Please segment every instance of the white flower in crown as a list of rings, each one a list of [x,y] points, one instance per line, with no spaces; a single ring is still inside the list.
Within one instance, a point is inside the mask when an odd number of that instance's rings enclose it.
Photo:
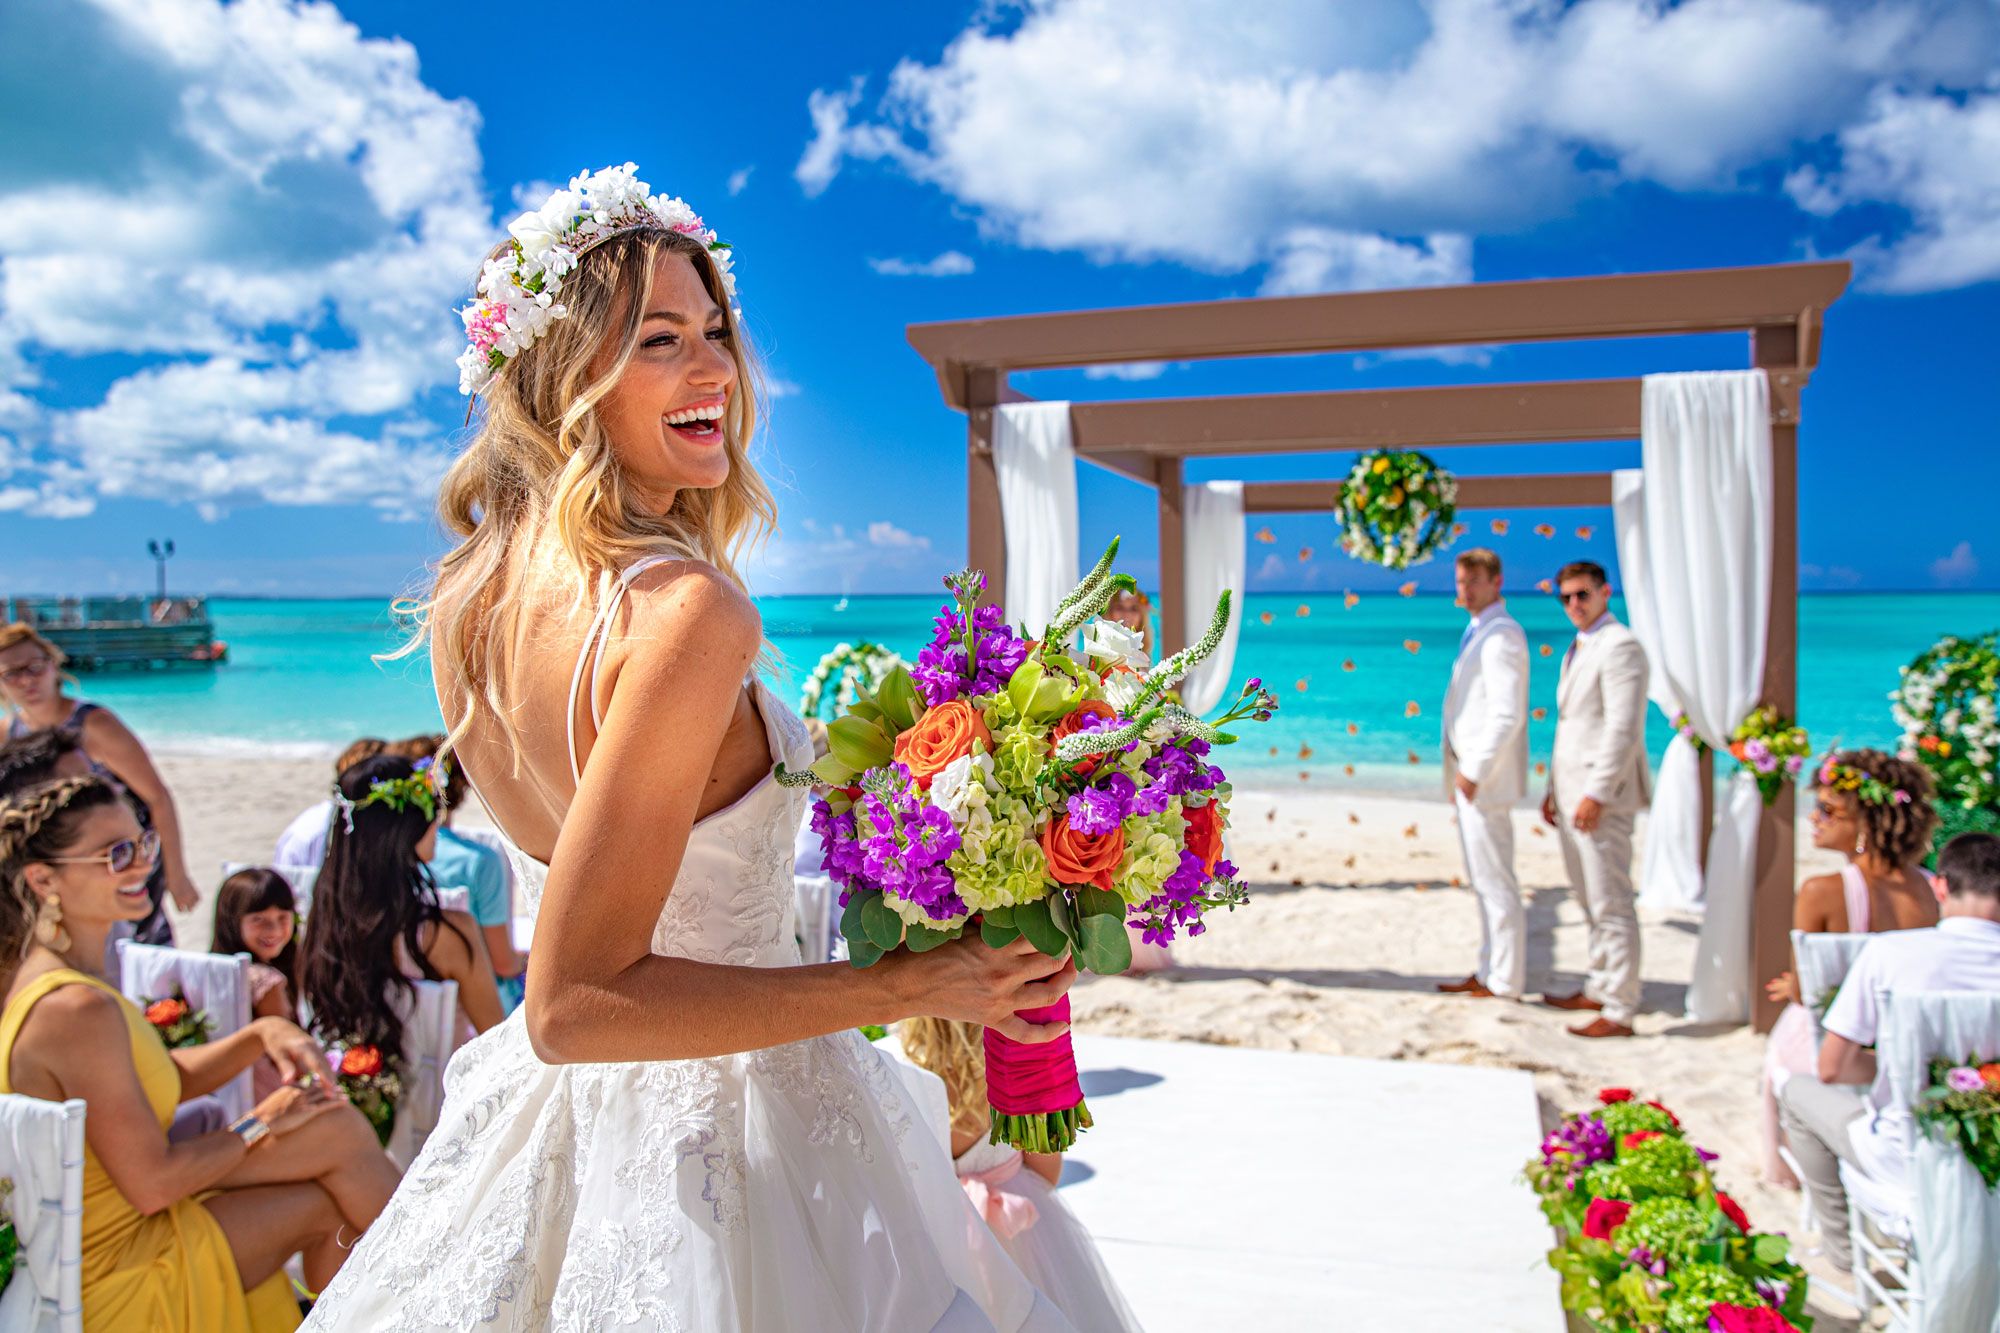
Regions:
[[[487,261],[477,285],[478,298],[459,311],[469,343],[458,359],[461,393],[478,394],[510,359],[524,351],[569,312],[558,298],[563,281],[589,249],[616,235],[647,229],[667,230],[693,238],[705,245],[733,310],[736,304],[731,251],[682,199],[655,195],[646,183],[637,179],[635,163],[574,177],[567,188],[554,191],[540,208],[521,214],[508,226],[512,244],[499,258]]]

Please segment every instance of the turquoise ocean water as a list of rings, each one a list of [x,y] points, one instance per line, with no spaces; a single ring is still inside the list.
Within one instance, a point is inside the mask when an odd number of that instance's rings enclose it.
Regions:
[[[1254,785],[1298,784],[1301,770],[1315,787],[1400,791],[1436,785],[1439,707],[1465,617],[1445,597],[1371,594],[1349,609],[1338,593],[1251,596],[1237,656],[1236,676],[1261,675],[1283,698],[1278,720],[1245,729],[1245,739],[1227,756],[1230,769]],[[378,663],[371,658],[398,643],[385,601],[231,601],[210,602],[219,635],[230,644],[230,662],[211,673],[99,674],[84,678],[84,694],[114,707],[154,746],[242,753],[326,753],[359,734],[402,735],[440,727],[424,658]],[[1895,685],[1897,669],[1943,633],[1976,634],[2000,625],[2000,593],[1823,595],[1801,599],[1801,718],[1817,742],[1889,745],[1896,736],[1884,695]],[[834,597],[776,597],[761,600],[768,636],[785,660],[779,692],[795,700],[799,681],[834,642],[874,639],[913,656],[927,639],[939,599],[927,595]],[[1558,660],[1571,635],[1552,598],[1531,596],[1509,599],[1532,644],[1532,704],[1550,715],[1530,728],[1536,758],[1545,758],[1552,735]],[[1649,724],[1656,758],[1669,736],[1656,709]]]

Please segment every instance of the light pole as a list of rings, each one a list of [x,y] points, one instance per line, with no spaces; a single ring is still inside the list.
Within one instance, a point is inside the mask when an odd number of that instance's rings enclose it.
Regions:
[[[175,544],[170,538],[163,542],[149,539],[148,546],[149,553],[156,562],[157,580],[157,599],[163,601],[166,597],[166,563],[175,553]]]

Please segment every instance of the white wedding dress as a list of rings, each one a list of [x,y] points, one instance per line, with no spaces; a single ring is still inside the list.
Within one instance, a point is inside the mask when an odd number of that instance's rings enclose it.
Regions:
[[[898,1333],[902,1330],[1072,1330],[1071,1324],[1015,1267],[966,1199],[945,1149],[919,1119],[891,1062],[855,1031],[717,1058],[621,1064],[546,1065],[533,1053],[520,1010],[453,1057],[438,1125],[388,1205],[312,1309],[308,1330],[742,1330]],[[806,797],[767,778],[735,804],[697,823],[652,938],[654,953],[735,965],[777,967],[800,963],[793,932],[792,846]],[[803,722],[760,682],[751,683],[773,756],[799,768],[814,757]],[[508,842],[523,891],[538,895],[547,870]],[[621,590],[649,561],[628,568]]]

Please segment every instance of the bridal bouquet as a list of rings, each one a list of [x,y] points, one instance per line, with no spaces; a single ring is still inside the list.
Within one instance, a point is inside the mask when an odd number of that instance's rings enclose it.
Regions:
[[[1201,641],[1155,665],[1147,660],[1138,633],[1097,617],[1120,589],[1137,589],[1131,577],[1110,573],[1117,541],[1062,603],[1037,639],[1015,632],[996,607],[978,607],[985,576],[969,569],[944,580],[953,597],[913,669],[895,668],[827,727],[829,752],[806,773],[776,773],[786,785],[818,785],[812,816],[829,876],[841,887],[842,929],[853,964],[867,967],[896,947],[925,952],[974,929],[995,949],[1023,936],[1050,957],[1072,952],[1079,967],[1101,974],[1123,972],[1132,961],[1127,922],[1155,944],[1202,932],[1204,913],[1246,900],[1237,869],[1221,856],[1231,788],[1210,749],[1237,739],[1223,728],[1243,720],[1268,721],[1278,701],[1253,678],[1219,719],[1203,722],[1175,701],[1170,689],[1220,643],[1231,611],[1226,591]],[[1019,1044],[989,1029],[985,1035],[991,1138],[1030,1151],[1062,1151],[1090,1124],[1068,1036],[1043,1044]],[[1068,996],[1022,1017],[1034,1022],[1065,1021]]]
[[[144,1011],[147,1021],[154,1027],[169,1050],[186,1048],[206,1043],[214,1033],[214,1020],[206,1011],[193,1009],[183,997],[177,995],[150,1001]]]
[[[402,1092],[399,1077],[387,1065],[379,1047],[357,1044],[340,1051],[335,1063],[337,1084],[351,1104],[360,1110],[375,1130],[380,1144],[387,1147],[393,1128],[397,1104]]]

